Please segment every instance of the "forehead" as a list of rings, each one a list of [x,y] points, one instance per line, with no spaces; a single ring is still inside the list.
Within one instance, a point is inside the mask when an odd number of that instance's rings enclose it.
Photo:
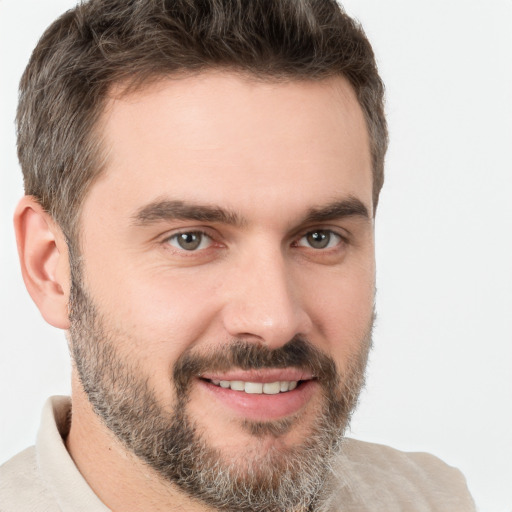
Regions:
[[[229,73],[209,72],[193,76],[163,79],[133,93],[112,96],[105,110],[100,127],[104,146],[108,155],[105,172],[92,187],[90,196],[103,192],[105,198],[115,190],[118,200],[126,204],[152,200],[168,195],[173,199],[220,203],[237,208],[273,200],[283,208],[300,206],[300,202],[314,196],[323,201],[327,196],[350,195],[359,197],[371,211],[371,159],[365,119],[352,88],[346,80],[340,77],[317,81],[263,82]],[[283,193],[291,194],[296,200],[283,202]]]

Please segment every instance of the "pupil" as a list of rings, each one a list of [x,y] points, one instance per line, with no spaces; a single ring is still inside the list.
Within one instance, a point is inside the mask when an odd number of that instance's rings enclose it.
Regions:
[[[308,242],[312,247],[321,249],[326,247],[329,243],[330,237],[328,233],[323,231],[318,231],[308,234]]]
[[[201,241],[201,237],[199,233],[195,233],[183,233],[179,235],[178,240],[179,245],[184,249],[189,250],[194,250],[200,245]]]

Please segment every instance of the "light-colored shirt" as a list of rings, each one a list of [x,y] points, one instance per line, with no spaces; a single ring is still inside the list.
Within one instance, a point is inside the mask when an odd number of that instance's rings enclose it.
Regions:
[[[329,512],[475,512],[475,507],[462,474],[435,457],[425,453],[404,453],[386,446],[346,439],[342,448],[342,452],[334,465],[329,485],[330,495],[321,510]],[[71,404],[69,397],[52,397],[45,405],[36,444],[12,458],[0,467],[0,512],[109,512],[107,506],[100,501],[80,473],[66,449],[64,441],[69,429]]]

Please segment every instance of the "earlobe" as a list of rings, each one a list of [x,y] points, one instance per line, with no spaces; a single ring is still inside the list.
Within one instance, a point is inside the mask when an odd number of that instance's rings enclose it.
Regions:
[[[18,251],[23,279],[30,295],[46,321],[53,326],[63,329],[69,329],[68,307],[70,284],[70,278],[68,252],[66,240],[60,228],[34,197],[25,195],[20,201],[15,211],[14,220]]]

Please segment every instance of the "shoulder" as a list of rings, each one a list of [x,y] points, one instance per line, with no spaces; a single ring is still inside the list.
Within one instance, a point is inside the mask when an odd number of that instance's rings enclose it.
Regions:
[[[376,510],[397,511],[406,510],[410,512],[474,512],[475,506],[467,488],[465,478],[459,470],[450,466],[431,454],[416,452],[403,452],[387,446],[350,439],[346,439],[342,445],[341,454],[333,467],[334,473],[334,485],[332,496],[345,506],[347,511]]]
[[[37,464],[35,447],[30,447],[15,456],[0,466],[0,512],[53,512],[59,510],[40,475]]]

